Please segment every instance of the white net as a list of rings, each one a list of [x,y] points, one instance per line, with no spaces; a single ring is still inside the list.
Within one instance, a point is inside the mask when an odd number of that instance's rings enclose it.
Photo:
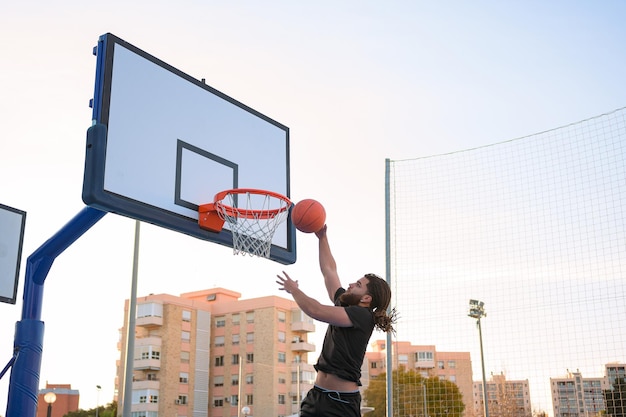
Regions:
[[[215,209],[228,226],[232,233],[234,254],[246,254],[259,257],[270,258],[272,239],[278,226],[286,220],[291,203],[287,198],[271,193],[260,191],[253,192],[233,190],[227,194],[221,201],[215,203]]]
[[[614,112],[527,137],[460,152],[390,163],[391,278],[396,306],[400,316],[394,343],[394,368],[404,364],[414,381],[410,385],[412,403],[404,400],[398,384],[394,383],[394,416],[423,415],[421,398],[427,398],[428,417],[468,417],[484,415],[482,393],[481,352],[476,320],[468,316],[470,298],[484,302],[488,315],[481,322],[490,417],[546,415],[553,416],[595,416],[609,412],[602,393],[608,385],[596,386],[596,380],[612,382],[606,377],[613,368],[622,370],[626,359],[626,142],[626,108]],[[464,412],[451,412],[456,404],[443,397],[435,399],[437,380],[453,382],[462,395]],[[570,386],[576,390],[571,398],[560,397],[559,386]],[[520,392],[499,391],[501,386],[513,389],[518,383]],[[461,365],[471,361],[471,369],[461,370]]]

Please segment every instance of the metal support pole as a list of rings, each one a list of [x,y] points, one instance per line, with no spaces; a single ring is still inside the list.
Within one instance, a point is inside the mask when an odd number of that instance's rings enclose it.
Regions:
[[[14,344],[14,352],[20,353],[13,364],[9,386],[8,400],[6,413],[6,417],[35,417],[37,408],[37,396],[43,346],[44,324],[41,320],[41,316],[43,296],[43,285],[54,260],[66,249],[104,216],[107,213],[90,207],[86,207],[80,212],[52,237],[31,254],[27,260],[26,266],[22,314],[22,320],[16,324]]]
[[[136,310],[137,288],[138,273],[139,253],[140,231],[140,221],[136,219],[135,228],[134,243],[133,262],[131,291],[127,321],[125,365],[123,392],[123,405],[122,403],[123,416],[130,416],[131,414],[133,377],[134,367],[135,334],[136,322]]]
[[[485,369],[485,365],[483,349],[482,335],[481,324],[480,318],[478,318],[477,322],[479,333],[480,345],[481,359],[482,369],[483,391],[484,413],[484,417],[489,417],[488,406],[487,397],[488,399],[487,392],[486,376]]]
[[[391,214],[390,209],[390,159],[385,159],[385,224],[386,232],[385,236],[386,242],[385,246],[386,264],[386,281],[391,287],[391,231],[390,229],[391,225],[390,218]],[[386,364],[387,368],[386,379],[386,416],[390,417],[394,416],[393,411],[393,392],[392,388],[393,384],[392,371],[392,356],[393,352],[392,345],[392,332],[386,332]]]

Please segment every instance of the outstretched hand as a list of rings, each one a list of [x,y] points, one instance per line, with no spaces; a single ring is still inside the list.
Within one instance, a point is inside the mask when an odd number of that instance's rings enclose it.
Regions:
[[[319,231],[315,232],[315,233],[318,238],[321,238],[325,236],[326,234],[327,229],[327,225],[325,224]]]
[[[290,294],[291,294],[293,290],[298,289],[298,282],[297,280],[295,281],[291,279],[287,273],[283,271],[284,276],[278,275],[277,276],[278,280],[275,282],[280,285],[279,286],[279,290],[283,290]]]

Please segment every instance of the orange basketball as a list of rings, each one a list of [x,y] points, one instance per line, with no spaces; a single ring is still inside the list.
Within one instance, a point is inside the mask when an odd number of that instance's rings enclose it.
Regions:
[[[312,233],[321,230],[325,224],[326,216],[325,210],[322,204],[315,200],[311,199],[306,199],[297,203],[293,208],[291,214],[292,224],[300,231],[306,233]]]

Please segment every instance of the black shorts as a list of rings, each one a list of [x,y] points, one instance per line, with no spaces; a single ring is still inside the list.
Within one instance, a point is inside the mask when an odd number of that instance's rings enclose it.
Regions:
[[[353,392],[343,392],[327,390],[315,385],[307,394],[301,404],[300,413],[300,417],[360,417],[361,394],[358,390]]]

